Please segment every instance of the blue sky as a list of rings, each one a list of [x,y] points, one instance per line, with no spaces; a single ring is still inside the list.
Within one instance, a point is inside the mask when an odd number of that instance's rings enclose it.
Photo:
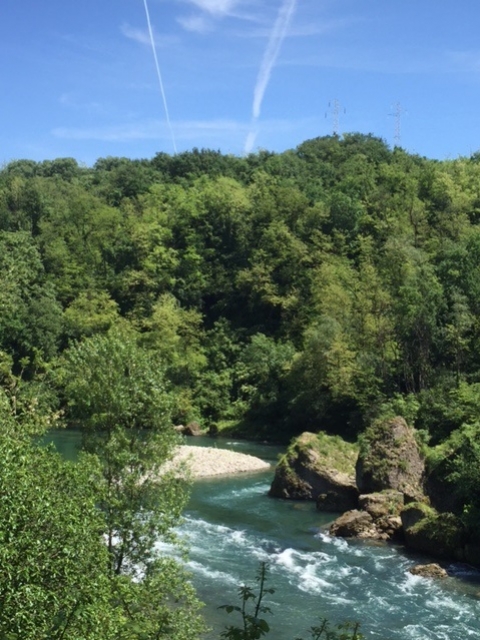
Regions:
[[[213,0],[146,0],[164,92],[162,97],[149,32],[144,0],[4,0],[0,9],[0,41],[2,100],[0,104],[1,142],[0,163],[21,158],[39,160],[68,156],[88,165],[105,156],[152,157],[159,151],[170,153],[200,147],[238,155],[260,149],[280,151],[297,146],[305,139],[331,134],[336,120],[334,104],[338,104],[338,131],[372,133],[393,144],[400,123],[400,144],[408,151],[439,159],[468,155],[480,149],[480,3],[476,0]],[[168,108],[170,127],[166,116],[164,97]]]

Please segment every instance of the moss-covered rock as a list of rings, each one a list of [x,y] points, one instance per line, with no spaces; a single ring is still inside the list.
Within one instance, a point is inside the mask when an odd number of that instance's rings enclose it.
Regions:
[[[413,429],[409,427],[402,417],[397,417],[392,419],[373,423],[366,431],[362,439],[356,470],[356,482],[359,490],[362,494],[394,489],[404,494],[406,501],[419,499],[423,494],[422,486],[425,468],[424,462],[415,438]]]
[[[425,490],[430,502],[438,511],[455,513],[459,515],[463,512],[464,503],[456,489],[455,484],[449,478],[452,468],[452,463],[456,453],[455,449],[449,447],[447,442],[428,450],[426,458]]]
[[[402,509],[400,514],[404,530],[412,528],[420,521],[435,515],[435,510],[427,504],[422,502],[415,502],[409,504]]]
[[[387,490],[387,491],[361,495],[359,497],[359,506],[361,509],[366,511],[375,519],[390,515],[397,516],[399,515],[404,505],[404,497],[401,492],[393,490]]]
[[[465,544],[467,540],[465,528],[459,518],[451,513],[439,513],[434,509],[425,505],[414,504],[406,506],[401,515],[406,545],[410,548],[439,558],[465,560]]]
[[[356,507],[358,495],[354,477],[355,462],[359,451],[356,446],[346,442],[337,436],[329,436],[323,433],[316,434],[305,432],[293,441],[278,463],[269,494],[273,497],[313,500],[317,501],[317,505],[320,510],[339,511],[345,511]]]

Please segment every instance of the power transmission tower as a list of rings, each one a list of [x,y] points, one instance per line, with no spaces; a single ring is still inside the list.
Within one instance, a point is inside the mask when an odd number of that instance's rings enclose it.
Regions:
[[[407,111],[402,107],[401,103],[397,101],[393,106],[394,112],[389,114],[391,116],[395,118],[394,139],[394,146],[400,146],[401,140],[401,121],[402,117]]]
[[[334,99],[333,101],[330,101],[328,105],[329,112],[327,112],[326,112],[325,116],[327,119],[328,113],[330,112],[332,119],[332,135],[337,136],[339,132],[340,113],[342,106],[338,99]],[[346,114],[346,109],[343,107],[343,113]]]

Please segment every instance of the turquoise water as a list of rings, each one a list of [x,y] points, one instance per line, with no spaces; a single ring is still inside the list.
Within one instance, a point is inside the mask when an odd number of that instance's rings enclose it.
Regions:
[[[307,637],[306,630],[324,616],[335,622],[358,619],[366,636],[373,639],[430,639],[461,640],[480,637],[480,574],[466,566],[450,565],[452,577],[437,582],[414,576],[406,570],[427,557],[407,555],[401,547],[331,538],[323,528],[335,515],[317,513],[313,504],[270,499],[267,495],[273,472],[252,475],[197,481],[180,532],[190,543],[190,560],[188,564],[201,599],[207,603],[206,616],[213,629],[208,638],[217,638],[225,624],[234,622],[234,617],[216,609],[219,604],[237,603],[237,588],[241,582],[252,585],[260,561],[266,561],[271,566],[269,584],[277,591],[267,599],[273,614],[269,618],[272,640],[291,640],[301,635]],[[228,441],[221,446],[257,455],[268,460],[276,459],[277,450],[266,446]]]
[[[261,561],[270,563],[269,585],[277,591],[267,599],[272,612],[269,620],[272,640],[291,640],[301,635],[306,638],[306,630],[322,616],[334,621],[359,620],[366,636],[375,640],[419,639],[462,640],[480,637],[480,574],[466,566],[450,564],[451,577],[441,581],[433,581],[414,576],[407,572],[409,567],[428,558],[406,554],[402,547],[332,538],[325,533],[324,527],[335,515],[317,513],[313,504],[269,499],[267,493],[272,477],[272,471],[226,478],[199,480],[195,483],[180,534],[190,545],[188,567],[200,598],[207,604],[204,611],[212,632],[207,636],[209,640],[217,639],[225,624],[234,623],[235,617],[217,609],[219,605],[237,603],[237,588],[240,583],[254,584],[254,576]],[[216,440],[216,445],[255,455],[274,462],[280,450],[266,445]],[[54,438],[58,447],[70,458],[78,435],[66,432]],[[210,439],[194,439],[188,443],[212,447]],[[174,553],[170,547],[163,547],[165,552]]]

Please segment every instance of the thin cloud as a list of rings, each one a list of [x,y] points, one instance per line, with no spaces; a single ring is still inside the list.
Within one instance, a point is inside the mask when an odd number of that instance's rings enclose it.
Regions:
[[[137,140],[145,140],[163,138],[169,138],[170,134],[167,124],[160,120],[146,120],[146,121],[102,127],[82,128],[75,128],[59,127],[52,130],[51,134],[56,138],[75,140],[91,140],[111,142],[125,142]],[[240,132],[244,134],[248,128],[246,124],[231,120],[212,120],[210,121],[183,121],[174,124],[177,138],[186,140],[203,134]]]
[[[249,131],[244,145],[245,151],[246,154],[251,153],[254,148],[255,143],[257,138],[257,131]]]
[[[127,23],[123,23],[121,27],[121,31],[124,36],[140,44],[150,46],[150,39],[148,31],[143,29],[133,27]]]
[[[158,81],[164,108],[166,120],[171,136],[173,148],[175,153],[177,152],[174,130],[171,123],[167,101],[165,90],[155,44],[153,32],[147,0],[144,0],[144,5],[150,41],[152,49]]]
[[[100,103],[96,102],[84,102],[78,99],[74,94],[70,93],[63,93],[59,99],[59,103],[64,107],[71,109],[82,111],[86,111],[90,113],[100,114],[104,114],[106,112],[104,107]]]
[[[132,26],[127,23],[123,23],[120,28],[122,34],[127,38],[144,46],[150,47],[151,45],[150,35],[148,29],[144,29]],[[163,47],[178,43],[178,38],[171,35],[161,35],[155,34],[153,29],[155,46],[159,47]]]
[[[303,24],[297,25],[288,29],[288,32],[285,37],[292,38],[300,38],[313,37],[328,34],[344,28],[351,25],[353,21],[349,18],[344,20],[334,20],[326,21],[320,24],[316,23]],[[270,37],[271,31],[271,27],[264,26],[246,31],[239,31],[236,35],[246,38],[266,38]]]
[[[264,96],[270,80],[272,72],[278,57],[283,42],[286,36],[290,22],[296,7],[297,0],[284,0],[270,34],[269,40],[262,61],[254,90],[254,94],[252,110],[252,128],[246,140],[244,150],[247,154],[251,152],[256,138],[255,128],[260,114]]]
[[[211,31],[213,27],[211,20],[206,19],[204,16],[198,15],[193,15],[186,17],[181,17],[177,18],[177,22],[187,31],[197,33],[204,34]]]
[[[165,122],[158,119],[149,119],[138,122],[98,127],[77,128],[61,127],[54,128],[50,134],[56,138],[68,140],[112,142],[117,143],[139,140],[155,140],[161,138],[168,140],[171,135]],[[246,135],[253,133],[256,137],[256,132],[252,132],[250,123],[246,122],[228,119],[213,119],[211,120],[189,120],[172,122],[178,140],[188,141],[201,139],[204,135],[209,138],[223,137],[227,140],[232,136],[238,135],[239,140]],[[311,123],[309,119],[273,119],[262,122],[262,133],[285,133],[299,130]],[[252,144],[256,141],[254,137]]]
[[[266,89],[270,80],[271,74],[275,64],[288,28],[290,21],[296,6],[296,0],[285,0],[280,10],[272,31],[270,37],[260,68],[254,92],[253,111],[253,117],[256,119],[260,116],[261,108]]]
[[[244,7],[252,4],[251,0],[183,0],[183,2],[195,8],[198,13],[186,16],[177,17],[177,21],[185,30],[200,33],[207,33],[213,30],[217,22],[224,19],[231,18],[245,21],[258,22],[258,16],[251,13],[246,12]]]
[[[191,4],[192,4],[201,10],[211,14],[212,16],[219,17],[229,16],[239,3],[239,0],[186,0]]]

